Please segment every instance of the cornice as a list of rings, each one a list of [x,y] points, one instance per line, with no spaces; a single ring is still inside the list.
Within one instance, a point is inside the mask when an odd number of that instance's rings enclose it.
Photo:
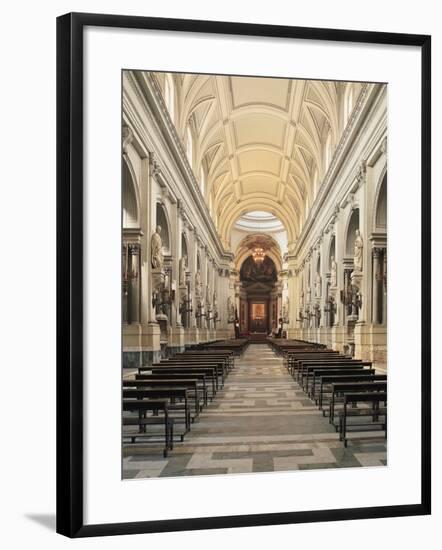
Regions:
[[[182,180],[180,179],[180,185],[184,185],[192,199],[193,205],[189,207],[185,198],[176,188],[171,193],[175,200],[180,200],[190,222],[194,226],[204,226],[209,235],[208,241],[211,240],[214,247],[214,254],[225,260],[229,260],[230,256],[224,248],[209,213],[192,170],[187,160],[186,153],[168,112],[158,85],[154,77],[149,73],[140,73],[130,72],[131,76],[128,80],[132,88],[137,94],[147,110],[148,115],[153,118],[166,143],[168,150],[172,156]],[[175,179],[165,167],[160,164],[160,169],[163,175],[160,184],[167,184],[168,175],[177,188]],[[195,211],[195,206],[202,223],[196,223],[190,213]],[[136,108],[132,105],[132,111],[131,122],[135,124],[138,118],[136,114]],[[156,155],[157,162],[160,163],[159,155]],[[144,132],[140,132],[140,136],[144,136]]]
[[[325,203],[336,181],[351,159],[351,148],[358,133],[363,128],[369,111],[374,109],[376,105],[382,98],[382,88],[366,84],[365,89],[365,95],[361,92],[351,118],[340,140],[341,145],[337,147],[329,170],[312,207],[307,221],[296,244],[294,255],[298,257],[313,233],[314,226],[321,208]],[[360,159],[353,170],[351,175],[346,177],[347,181],[340,194],[340,198],[334,198],[335,205],[322,225],[322,230],[318,233],[333,233],[335,224],[340,212],[349,202],[357,206],[355,194],[359,188],[364,185],[366,178],[366,168],[372,164],[365,159],[372,160],[374,151],[386,152],[386,132],[385,117],[381,115],[379,123],[369,140],[364,150],[365,157]],[[320,236],[315,236],[311,242],[317,242]],[[307,251],[302,254],[305,257]]]
[[[345,162],[348,157],[356,136],[365,122],[366,116],[381,93],[382,89],[378,84],[364,84],[348,122],[342,134],[335,151],[329,167],[311,209],[307,220],[296,243],[294,254],[298,256],[303,246],[304,242],[310,233],[315,222],[319,211],[324,204],[345,164]]]

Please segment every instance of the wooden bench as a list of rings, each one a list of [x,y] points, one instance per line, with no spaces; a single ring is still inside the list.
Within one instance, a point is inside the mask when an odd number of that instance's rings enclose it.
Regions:
[[[128,437],[134,443],[136,438],[147,436],[146,432],[142,431],[147,425],[164,424],[164,435],[165,445],[163,451],[163,456],[167,458],[169,450],[173,450],[173,428],[174,424],[173,420],[169,415],[168,404],[168,400],[145,400],[123,399],[122,406],[122,410],[128,412],[138,412],[137,422],[140,430],[138,433],[133,433],[123,434],[123,438]],[[148,411],[154,412],[161,411],[164,413],[164,417],[147,417],[142,416]],[[123,425],[128,425],[125,418],[123,416]]]
[[[387,392],[387,381],[359,381],[357,382],[343,382],[333,383],[332,386],[331,396],[329,406],[329,423],[333,424],[338,432],[339,422],[335,424],[336,403],[344,403],[344,398],[347,393],[360,393]]]
[[[214,370],[214,375],[216,390],[219,387],[223,387],[226,376],[228,371],[226,366],[218,362],[199,360],[170,360],[166,361],[158,362],[148,366],[138,367],[139,373],[155,367],[176,368],[206,368]]]
[[[174,355],[171,359],[189,358],[193,358],[197,359],[199,358],[208,359],[217,359],[221,360],[227,364],[228,370],[232,370],[234,366],[234,355],[232,351],[228,351],[200,350],[193,351],[188,351],[180,353]]]
[[[356,361],[354,362],[339,362],[327,364],[307,364],[302,367],[300,378],[300,383],[302,388],[307,392],[309,387],[309,382],[313,377],[315,370],[320,370],[325,371],[334,369],[343,370],[347,369],[354,370],[362,369],[367,366],[371,366],[361,361],[360,362]]]
[[[303,362],[320,362],[343,361],[352,360],[352,358],[342,355],[338,353],[332,353],[328,354],[315,354],[291,356],[288,362],[287,367],[288,372],[295,378],[297,378],[298,372]]]
[[[160,366],[153,366],[150,370],[152,375],[160,377],[164,375],[185,376],[198,376],[203,374],[207,383],[208,397],[212,401],[216,394],[218,387],[218,382],[216,370],[214,368],[206,367],[184,366],[170,366],[162,365]]]
[[[197,418],[202,410],[203,400],[199,389],[197,380],[157,380],[147,380],[125,379],[123,382],[123,388],[135,387],[145,389],[187,389],[189,402],[194,404],[195,418]]]
[[[203,374],[195,374],[187,376],[179,373],[180,374],[161,374],[161,376],[149,374],[139,374],[135,375],[136,381],[146,380],[154,384],[157,383],[160,385],[162,384],[166,386],[168,382],[174,382],[179,384],[187,381],[196,382],[197,386],[197,391],[201,392],[203,405],[208,405],[208,391],[206,381],[206,376]]]
[[[305,350],[293,352],[294,351],[284,352],[283,355],[283,365],[290,371],[291,368],[294,362],[301,359],[328,358],[336,356],[338,357],[343,356],[338,352],[331,350],[322,350],[320,351],[311,349],[309,350]]]
[[[299,380],[301,378],[302,370],[304,365],[311,365],[330,364],[337,363],[339,364],[358,361],[350,357],[345,356],[339,355],[334,355],[319,357],[302,357],[297,359],[291,363],[290,367],[289,372],[295,380]]]
[[[331,374],[338,374],[338,371],[348,371],[349,369],[358,370],[362,367],[364,367],[364,372],[370,372],[370,374],[375,374],[375,370],[372,367],[372,362],[356,361],[354,362],[332,363],[331,364],[310,366],[307,370],[308,370],[306,382],[306,391],[311,399],[315,400],[317,387],[317,379],[328,372]]]
[[[372,417],[372,423],[360,423],[350,426],[359,428],[365,426],[380,425],[385,432],[385,437],[387,437],[387,392],[368,392],[366,393],[344,393],[344,407],[339,416],[339,433],[340,441],[344,442],[344,447],[347,447],[348,438],[347,434],[349,426],[347,421],[349,417]],[[354,405],[360,403],[371,403],[373,407],[365,408],[350,408],[350,405]],[[379,416],[384,416],[384,422],[378,422]],[[381,403],[385,404],[385,408],[380,408]]]
[[[173,416],[173,412],[183,412],[183,418],[185,429],[183,433],[179,434],[182,442],[184,439],[184,435],[190,430],[191,424],[191,414],[188,395],[188,390],[185,388],[131,388],[123,388],[123,399],[155,399],[164,398],[169,400],[169,416],[174,419],[175,426],[181,418]],[[179,405],[174,402],[178,399],[181,403],[182,401],[184,405]]]
[[[370,374],[364,370],[361,372],[350,376],[347,371],[342,374],[335,374],[331,375],[328,371],[325,376],[319,376],[319,398],[315,402],[324,415],[322,416],[326,416],[326,411],[323,407],[324,403],[324,397],[329,394],[331,399],[332,384],[335,383],[358,382],[385,381],[387,380],[387,375],[381,374]]]

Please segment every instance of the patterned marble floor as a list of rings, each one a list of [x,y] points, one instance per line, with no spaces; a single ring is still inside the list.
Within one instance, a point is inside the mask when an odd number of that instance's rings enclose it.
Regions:
[[[169,477],[199,475],[313,469],[371,466],[381,466],[386,464],[386,441],[379,432],[352,432],[350,445],[345,449],[338,439],[338,434],[284,369],[281,358],[276,355],[267,344],[251,344],[241,358],[236,358],[234,371],[228,376],[223,390],[219,391],[215,400],[206,408],[185,438],[184,442],[174,442],[174,449],[167,458],[163,458],[161,447],[143,444],[125,445],[123,449],[123,478]]]

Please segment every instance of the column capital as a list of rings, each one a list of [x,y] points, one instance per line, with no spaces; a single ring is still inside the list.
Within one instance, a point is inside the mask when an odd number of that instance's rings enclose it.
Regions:
[[[141,247],[139,243],[128,243],[128,245],[129,253],[132,255],[139,255],[141,250]]]
[[[373,257],[378,259],[383,251],[384,249],[380,247],[373,247]]]

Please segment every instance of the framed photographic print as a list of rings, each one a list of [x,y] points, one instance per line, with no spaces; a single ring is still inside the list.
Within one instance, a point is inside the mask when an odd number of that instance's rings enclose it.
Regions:
[[[430,36],[91,14],[67,14],[57,19],[57,311],[57,532],[74,537],[430,514]]]

